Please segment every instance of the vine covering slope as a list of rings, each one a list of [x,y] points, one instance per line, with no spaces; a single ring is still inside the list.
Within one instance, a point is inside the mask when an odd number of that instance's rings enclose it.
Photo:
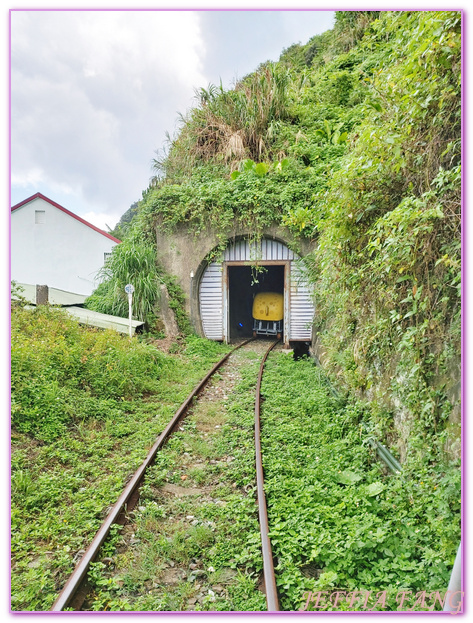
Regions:
[[[373,424],[383,437],[395,433],[407,442],[408,436],[446,435],[455,417],[455,384],[459,377],[460,318],[461,82],[461,12],[455,11],[337,11],[334,28],[302,45],[290,46],[276,63],[266,62],[228,91],[213,86],[197,91],[196,105],[181,121],[179,132],[169,140],[167,152],[156,155],[156,176],[143,195],[130,237],[151,239],[156,226],[171,232],[178,223],[185,223],[197,234],[208,226],[225,236],[231,225],[247,226],[259,236],[266,226],[276,223],[318,244],[307,262],[316,297],[316,326],[319,357],[338,384],[370,401],[374,413]]]

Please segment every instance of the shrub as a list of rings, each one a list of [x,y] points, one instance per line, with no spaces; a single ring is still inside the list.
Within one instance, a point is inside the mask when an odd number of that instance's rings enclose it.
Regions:
[[[112,408],[107,399],[122,400],[155,391],[163,369],[167,364],[166,356],[153,347],[129,338],[114,331],[101,331],[82,328],[65,311],[49,307],[39,307],[32,310],[16,308],[12,311],[12,352],[11,356],[12,396],[12,426],[22,432],[26,432],[45,440],[57,437],[68,423],[94,416]]]

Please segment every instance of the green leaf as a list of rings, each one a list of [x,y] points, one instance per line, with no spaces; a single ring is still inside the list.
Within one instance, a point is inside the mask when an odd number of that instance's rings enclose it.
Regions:
[[[371,107],[377,111],[380,112],[383,110],[381,104],[378,102],[372,100],[367,102],[367,105]]]
[[[337,475],[337,481],[343,484],[349,485],[354,484],[362,479],[361,475],[351,471],[347,470],[344,471]]]
[[[326,120],[324,120],[324,123],[326,135],[329,140],[330,140],[331,136],[331,127],[328,121]]]
[[[372,483],[366,487],[366,492],[368,496],[375,496],[382,492],[385,488],[383,484],[384,483],[378,482],[380,481]]]
[[[269,165],[263,162],[257,164],[254,168],[255,172],[259,177],[263,177],[268,171],[269,169]]]

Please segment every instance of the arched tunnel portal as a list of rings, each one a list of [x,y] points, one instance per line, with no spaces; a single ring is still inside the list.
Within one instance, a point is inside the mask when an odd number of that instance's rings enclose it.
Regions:
[[[210,339],[229,342],[237,338],[251,337],[255,328],[255,323],[252,312],[254,297],[260,293],[273,293],[281,295],[282,321],[282,335],[284,343],[288,345],[292,342],[310,342],[311,338],[314,309],[309,285],[304,277],[300,257],[283,242],[273,238],[265,238],[256,242],[246,238],[230,240],[219,258],[212,262],[202,262],[194,277],[196,284],[195,292],[198,296],[198,304],[199,324],[203,335]]]

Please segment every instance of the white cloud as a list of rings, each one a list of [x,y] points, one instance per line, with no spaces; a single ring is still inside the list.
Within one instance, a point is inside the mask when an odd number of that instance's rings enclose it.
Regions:
[[[123,12],[109,12],[85,13],[78,24],[78,37],[83,45],[83,64],[84,72],[107,79],[117,70],[124,73],[131,81],[131,85],[143,84],[143,77],[151,78],[158,76],[163,79],[188,85],[189,81],[203,80],[201,55],[204,50],[203,42],[200,36],[199,21],[193,12],[157,11],[125,11]]]
[[[21,174],[13,172],[11,178],[11,185],[25,188],[29,186],[34,186],[42,183],[45,177],[43,170],[37,167],[31,167],[26,171]]]
[[[161,11],[13,11],[12,17],[12,186],[21,188],[36,183],[50,187],[59,186],[78,189],[84,204],[104,211],[123,214],[147,186],[151,175],[150,163],[156,150],[163,142],[166,130],[172,130],[178,111],[191,104],[194,88],[206,83],[202,65],[205,49],[197,15],[191,12]]]
[[[98,213],[91,211],[85,213],[82,217],[87,221],[92,224],[108,233],[109,229],[113,229],[120,219],[121,214],[114,213]]]

